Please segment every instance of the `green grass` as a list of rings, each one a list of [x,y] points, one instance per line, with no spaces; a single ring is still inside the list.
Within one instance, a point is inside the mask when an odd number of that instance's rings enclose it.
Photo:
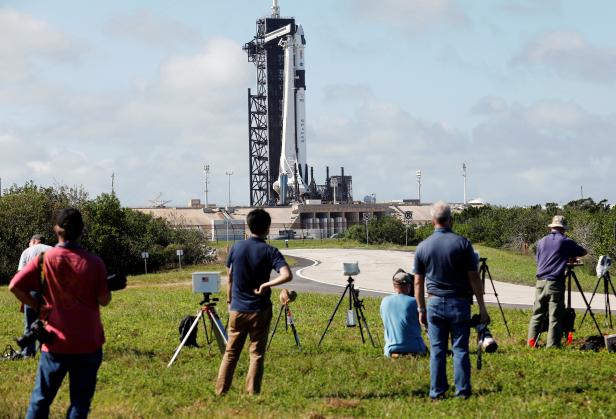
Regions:
[[[92,417],[335,417],[487,417],[614,417],[616,413],[616,354],[583,352],[573,347],[556,350],[530,350],[524,346],[529,310],[505,310],[513,338],[508,338],[499,312],[494,308],[489,309],[494,323],[492,329],[501,346],[496,354],[485,354],[483,370],[475,370],[475,355],[471,358],[473,365],[472,379],[475,396],[466,401],[449,399],[433,404],[427,396],[429,384],[429,363],[427,358],[391,360],[382,357],[382,349],[362,344],[357,330],[343,327],[343,309],[338,313],[321,347],[317,349],[317,343],[339,296],[302,293],[292,306],[304,349],[303,353],[297,353],[291,333],[279,328],[267,358],[263,393],[255,398],[245,396],[243,387],[247,366],[247,353],[243,354],[237,369],[232,391],[224,398],[214,397],[213,386],[221,356],[213,349],[211,353],[206,348],[185,348],[172,368],[165,367],[178,343],[178,323],[183,316],[197,312],[199,296],[191,293],[189,285],[177,285],[186,279],[189,270],[147,277],[150,286],[130,278],[131,287],[115,293],[110,306],[102,309],[107,339],[104,362],[100,370],[97,390],[92,409]],[[0,417],[23,417],[33,384],[36,360],[0,362]],[[0,290],[0,344],[7,345],[21,332],[22,318],[16,301],[4,286]],[[378,314],[379,299],[365,298],[366,315],[373,333],[382,343],[382,328]],[[63,417],[69,400],[66,382],[52,407],[52,417]],[[581,338],[595,333],[590,321],[575,336]],[[226,315],[221,304],[220,310],[224,322]],[[199,333],[199,341],[203,342],[203,329]],[[449,378],[452,373],[449,359]]]

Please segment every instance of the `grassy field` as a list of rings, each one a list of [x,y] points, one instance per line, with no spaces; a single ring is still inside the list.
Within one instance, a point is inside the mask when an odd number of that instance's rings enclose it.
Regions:
[[[389,360],[382,357],[382,349],[361,344],[358,329],[344,328],[342,310],[338,313],[321,347],[317,349],[317,343],[337,300],[337,295],[301,294],[292,306],[304,349],[303,353],[297,353],[291,333],[279,327],[267,358],[263,394],[253,399],[243,393],[243,382],[247,368],[247,353],[240,360],[232,390],[225,398],[216,398],[212,388],[221,357],[214,348],[185,348],[172,368],[165,367],[178,343],[178,324],[183,316],[197,312],[199,296],[191,293],[189,285],[182,284],[188,277],[188,270],[181,273],[169,273],[129,279],[131,287],[114,294],[111,306],[102,309],[107,341],[91,417],[153,417],[397,417],[594,417],[616,417],[616,354],[604,352],[591,353],[578,350],[577,345],[559,350],[530,350],[524,346],[529,311],[507,309],[506,314],[513,336],[507,337],[500,314],[492,308],[493,331],[500,344],[499,352],[485,355],[483,370],[475,370],[476,357],[472,355],[474,396],[466,401],[448,399],[435,403],[428,400],[429,363],[427,358]],[[34,378],[36,360],[0,361],[0,418],[24,417]],[[4,286],[0,290],[0,346],[8,345],[21,331],[22,318],[15,300]],[[365,298],[366,315],[373,333],[382,343],[382,328],[378,314],[379,299]],[[63,417],[68,403],[68,388],[65,382],[52,408],[52,417]],[[594,333],[588,320],[575,337],[582,338]],[[202,328],[199,332],[199,342],[204,340]],[[224,321],[226,314],[221,306],[220,311]]]

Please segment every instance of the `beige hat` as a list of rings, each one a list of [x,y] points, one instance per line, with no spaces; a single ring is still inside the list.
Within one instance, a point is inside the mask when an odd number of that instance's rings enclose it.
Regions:
[[[548,226],[548,227],[553,228],[561,228],[566,230],[568,229],[566,220],[564,216],[560,215],[555,215],[552,220],[552,221]]]

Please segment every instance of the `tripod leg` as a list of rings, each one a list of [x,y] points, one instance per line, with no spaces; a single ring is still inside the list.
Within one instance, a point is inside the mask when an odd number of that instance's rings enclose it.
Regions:
[[[333,319],[340,305],[343,300],[346,293],[349,289],[350,285],[347,285],[344,290],[333,312],[325,329],[321,337],[317,346],[321,346],[320,345],[324,338],[327,331],[330,326]]]
[[[358,321],[360,325],[360,333],[362,330],[362,323],[370,340],[373,347],[377,347],[374,341],[373,337],[371,333],[363,310],[361,301],[359,301],[359,297],[354,293],[354,302],[358,317]],[[362,340],[364,343],[364,337],[362,332]]]
[[[355,306],[354,309],[358,324],[361,338],[362,339],[362,343],[365,343],[365,339],[363,331],[362,320],[360,312],[360,308],[359,306]]]
[[[288,305],[286,305],[286,307],[288,323],[292,330],[295,340],[297,346],[300,353],[302,350],[299,335],[296,329],[294,322],[293,316],[290,309]]]
[[[177,348],[175,352],[167,366],[168,367],[170,367],[174,362],[178,356],[182,348],[183,347],[190,336],[192,332],[197,325],[200,319],[203,315],[203,311],[201,310],[200,310],[196,317],[195,321],[193,323],[180,344]]]
[[[212,334],[209,333],[207,325],[205,318],[205,316],[202,316],[202,320],[204,331],[204,333],[206,338],[206,342],[208,347],[208,354],[212,355],[211,354],[211,345],[213,338]]]
[[[213,337],[215,337],[221,354],[224,354],[228,341],[226,330],[223,325],[214,307],[208,307],[207,313],[210,319],[212,329],[212,333]]]
[[[603,336],[602,332],[598,323],[586,298],[584,294],[580,284],[574,272],[572,272],[572,275],[575,281],[577,287],[586,305],[588,311],[595,325],[600,336]]]
[[[491,274],[487,265],[485,265],[485,273],[486,271],[494,292],[494,294],[498,304],[503,320],[509,337],[511,337],[511,335],[505,315],[502,306],[498,297],[498,294],[495,288],[494,282],[492,278]],[[484,286],[485,288],[485,284],[484,282]]]
[[[284,305],[282,305],[279,312],[275,325],[272,331],[268,345],[266,349],[266,351],[269,350],[269,346],[270,347],[277,329],[278,325],[284,309]]]
[[[594,289],[590,299],[589,302],[589,307],[592,302],[601,281],[601,278],[599,278]],[[578,327],[580,327],[583,325],[585,318],[588,313],[589,308],[588,306],[581,320]]]

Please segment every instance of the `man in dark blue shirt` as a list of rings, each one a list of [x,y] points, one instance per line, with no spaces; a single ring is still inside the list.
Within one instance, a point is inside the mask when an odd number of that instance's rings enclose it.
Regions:
[[[233,375],[247,336],[250,338],[250,362],[246,380],[246,391],[252,395],[260,393],[264,368],[264,360],[270,323],[272,318],[271,287],[288,282],[292,279],[292,274],[282,254],[275,248],[266,243],[265,239],[269,233],[272,218],[264,209],[254,209],[247,216],[247,223],[252,234],[248,239],[234,244],[229,253],[227,261],[228,277],[227,287],[229,310],[228,343],[220,367],[215,389],[217,396],[226,393],[231,386]],[[280,274],[270,281],[272,269]]]
[[[431,348],[430,353],[430,373],[431,377],[430,396],[433,399],[443,398],[448,388],[446,372],[446,360],[449,338],[451,334],[453,355],[454,377],[457,397],[468,398],[471,392],[469,343],[472,294],[476,296],[480,311],[481,323],[488,324],[490,320],[483,299],[483,288],[479,277],[476,256],[469,240],[454,233],[451,229],[453,223],[450,206],[443,202],[438,202],[431,208],[432,222],[435,228],[434,233],[418,245],[414,261],[415,293],[418,304],[419,320],[423,327],[427,325]],[[428,301],[426,306],[424,292],[424,282],[428,293]]]
[[[586,250],[564,234],[567,228],[566,219],[558,215],[553,217],[552,222],[547,226],[551,228],[550,233],[537,242],[537,251],[536,255],[537,267],[537,279],[535,300],[532,317],[529,324],[528,339],[529,346],[535,347],[538,334],[543,330],[549,320],[547,347],[559,347],[563,335],[562,322],[565,312],[565,272],[567,263],[569,259],[583,256],[587,254]]]

